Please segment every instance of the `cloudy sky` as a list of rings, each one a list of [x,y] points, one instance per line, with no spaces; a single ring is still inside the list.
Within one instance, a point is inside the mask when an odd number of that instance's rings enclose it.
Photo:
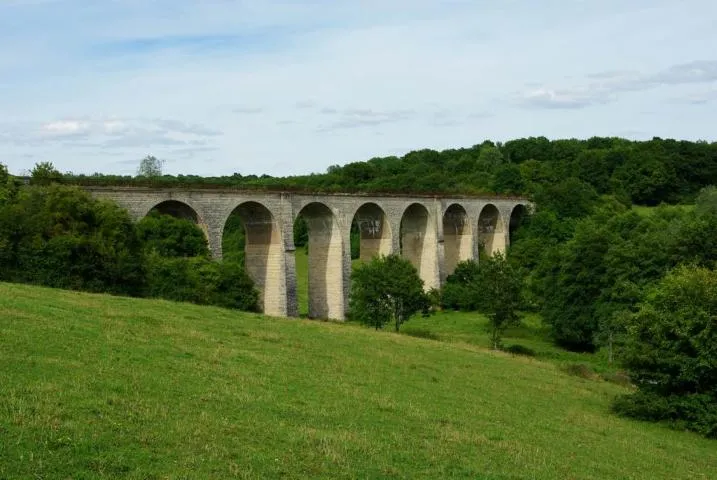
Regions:
[[[39,161],[52,161],[60,171],[132,174],[147,153],[166,160],[166,172],[207,175],[258,174],[285,175],[325,171],[328,166],[426,148],[440,149],[474,145],[486,139],[503,141],[518,137],[543,135],[550,138],[608,136],[648,139],[654,136],[717,141],[717,2],[709,0],[284,0],[0,0],[0,161],[19,174]]]

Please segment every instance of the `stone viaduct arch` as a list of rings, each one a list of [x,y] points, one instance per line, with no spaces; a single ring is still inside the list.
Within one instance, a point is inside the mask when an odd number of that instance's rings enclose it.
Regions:
[[[356,223],[360,232],[361,260],[369,260],[372,256],[400,253],[415,265],[427,289],[440,286],[461,260],[477,259],[481,249],[487,256],[506,249],[512,233],[531,206],[525,198],[464,197],[404,195],[324,194],[250,191],[226,189],[178,189],[131,187],[86,187],[95,197],[112,199],[128,210],[135,220],[141,219],[153,209],[195,221],[206,234],[210,251],[215,259],[222,259],[222,238],[225,225],[232,214],[240,215],[246,237],[245,256],[246,268],[261,293],[261,303],[265,314],[280,316],[297,316],[296,271],[292,225],[300,215],[306,220],[309,232],[309,317],[344,320],[348,304],[351,270],[350,236],[351,224]]]

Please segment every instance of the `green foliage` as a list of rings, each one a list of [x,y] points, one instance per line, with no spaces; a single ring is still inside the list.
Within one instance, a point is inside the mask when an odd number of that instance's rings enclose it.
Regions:
[[[141,160],[137,170],[137,177],[152,178],[161,177],[164,161],[160,160],[153,156],[149,155]]]
[[[59,183],[63,180],[63,176],[54,166],[51,162],[39,162],[34,167],[31,173],[30,183],[33,185],[48,185],[52,183]]]
[[[0,208],[0,279],[7,281],[24,282],[64,288],[127,294],[139,294],[143,284],[143,262],[142,247],[128,213],[111,203],[95,200],[87,193],[75,187],[56,185],[39,187],[28,187],[19,191],[16,199]]]
[[[551,325],[554,338],[561,345],[570,349],[591,351],[601,346],[618,348],[625,326],[624,317],[634,311],[644,291],[664,276],[669,269],[684,263],[693,263],[713,268],[717,257],[717,216],[710,207],[710,189],[700,195],[702,206],[693,210],[666,206],[652,209],[645,215],[626,209],[613,199],[605,198],[599,201],[592,214],[574,222],[574,233],[570,234],[569,223],[561,223],[552,212],[540,211],[528,220],[518,233],[510,251],[512,261],[529,271],[527,282],[531,304],[540,309],[547,323]]]
[[[156,251],[161,257],[207,257],[209,253],[206,237],[200,228],[191,221],[153,211],[137,223],[138,235],[148,251]]]
[[[506,328],[518,323],[517,311],[521,304],[522,278],[518,269],[508,262],[503,254],[498,253],[493,256],[481,259],[480,263],[473,261],[463,261],[458,264],[453,274],[448,277],[441,293],[441,297],[444,307],[467,311],[480,311],[488,316],[490,320],[488,327],[493,348],[498,349],[501,343],[501,338]]]
[[[492,190],[497,193],[512,194],[521,194],[525,189],[525,183],[521,175],[520,167],[514,164],[506,164],[498,166],[494,171],[492,185]]]
[[[665,276],[647,296],[636,314],[631,317],[627,327],[627,340],[622,357],[622,362],[639,390],[636,397],[616,403],[616,409],[622,413],[644,419],[673,421],[717,439],[717,272],[703,268],[691,266],[680,266]]]
[[[478,290],[478,309],[487,315],[490,321],[489,332],[494,350],[501,346],[501,338],[506,328],[516,324],[519,320],[517,311],[521,304],[522,279],[519,271],[507,261],[503,254],[497,253],[490,257],[482,259],[479,265],[478,274],[472,285]]]
[[[541,210],[554,212],[559,220],[582,218],[590,214],[598,204],[598,195],[592,186],[574,177],[571,177],[564,180],[553,183],[547,183],[538,188],[534,196],[535,201]]]
[[[91,185],[112,185],[218,187],[238,187],[247,189],[334,192],[419,192],[432,193],[443,192],[473,194],[502,192],[535,195],[542,193],[542,200],[551,200],[551,189],[561,193],[557,184],[572,178],[586,185],[594,192],[616,196],[626,203],[656,205],[664,202],[691,201],[700,188],[717,182],[717,144],[656,139],[644,142],[613,138],[572,139],[551,141],[544,137],[533,137],[509,141],[503,144],[486,141],[472,147],[445,150],[441,152],[426,149],[407,153],[402,157],[391,156],[329,168],[326,173],[279,178],[266,175],[259,176],[235,174],[221,177],[200,177],[192,175],[162,175],[160,162],[154,156],[143,159],[151,168],[135,177],[96,174],[92,175],[66,176],[65,181]],[[568,195],[567,201],[558,198],[554,203],[563,206],[569,212],[555,211],[576,218],[585,210],[584,198],[572,198]]]
[[[638,149],[626,158],[624,163],[615,170],[612,180],[616,191],[623,190],[630,198],[633,203],[648,205],[656,205],[664,201],[673,202],[676,198],[678,179],[675,170],[674,163],[675,159],[660,145],[647,144]]]
[[[143,295],[249,310],[257,310],[258,294],[251,280],[240,264],[231,261],[223,263],[210,261],[204,233],[192,222],[153,212],[137,224],[132,222],[127,212],[111,202],[95,200],[86,192],[75,187],[53,184],[46,186],[28,186],[13,192],[8,201],[0,202],[0,280],[39,284],[53,287],[138,296]]]
[[[462,261],[457,264],[453,273],[447,277],[446,282],[441,290],[440,298],[442,307],[452,309],[464,311],[476,311],[479,307],[479,292],[476,291],[476,282],[480,271],[478,262],[474,261]]]
[[[351,226],[350,233],[350,254],[352,260],[359,258],[360,256],[361,233],[357,223],[353,222]]]
[[[423,289],[423,282],[420,278],[417,271],[409,261],[397,255],[374,257],[371,261],[358,266],[353,272],[351,288],[350,305],[350,317],[372,327],[378,329],[390,322],[394,324],[395,330],[399,331],[400,326],[413,315],[418,312],[427,313],[430,305],[429,300]]]
[[[147,267],[147,286],[145,294],[150,297],[208,305],[213,305],[250,311],[258,311],[258,294],[252,281],[241,265],[233,262],[216,262],[204,257],[174,258],[163,257],[155,253],[148,256]]]
[[[228,218],[224,228],[222,240],[222,252],[224,261],[234,262],[244,266],[245,260],[245,252],[246,240],[245,229],[240,215],[233,213]]]
[[[10,200],[12,193],[14,189],[14,183],[11,178],[5,165],[0,163],[0,209],[4,203]]]
[[[294,223],[293,228],[293,234],[295,248],[308,246],[308,225],[304,217],[300,215]]]

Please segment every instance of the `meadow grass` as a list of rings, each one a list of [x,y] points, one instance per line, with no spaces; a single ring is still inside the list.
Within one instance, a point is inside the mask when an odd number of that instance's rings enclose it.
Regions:
[[[717,444],[694,434],[670,430],[662,426],[622,419],[607,413],[611,398],[628,390],[615,384],[566,375],[553,363],[486,350],[479,339],[472,343],[469,329],[453,315],[410,321],[441,322],[442,335],[463,335],[463,340],[442,342],[338,323],[283,319],[189,304],[115,297],[0,283],[0,478],[471,478],[475,479],[638,478],[717,478]]]
[[[695,205],[689,204],[665,205],[660,207],[636,205],[632,204],[631,209],[637,213],[642,216],[648,216],[653,214],[657,208],[665,208],[669,210],[684,212],[688,212],[694,210]]]
[[[606,352],[600,351],[595,354],[571,352],[556,347],[550,339],[549,330],[543,324],[539,315],[530,313],[520,314],[520,324],[513,327],[508,328],[503,336],[503,348],[518,345],[525,347],[533,351],[538,359],[551,361],[558,364],[585,364],[598,373],[615,371],[617,366],[609,364]],[[484,315],[474,312],[440,311],[428,317],[417,315],[410,319],[402,328],[402,333],[415,336],[420,336],[442,341],[456,343],[465,343],[487,349],[491,348],[491,341],[488,332],[488,320]]]

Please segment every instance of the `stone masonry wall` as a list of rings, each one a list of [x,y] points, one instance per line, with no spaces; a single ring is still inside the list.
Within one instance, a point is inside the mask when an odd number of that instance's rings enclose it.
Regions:
[[[477,258],[480,244],[484,242],[488,254],[504,251],[509,243],[508,225],[514,208],[520,204],[531,209],[527,200],[520,198],[405,196],[342,194],[313,194],[230,190],[141,188],[137,187],[86,187],[95,197],[112,199],[128,210],[135,220],[141,219],[159,204],[170,200],[184,204],[196,213],[197,222],[207,236],[209,247],[214,258],[221,259],[223,230],[228,218],[235,210],[242,216],[247,232],[247,270],[262,293],[261,300],[265,313],[278,316],[296,316],[298,312],[293,236],[293,223],[300,214],[309,220],[309,290],[310,317],[343,319],[348,305],[351,269],[350,246],[350,227],[354,220],[365,220],[361,235],[362,260],[376,253],[400,252],[416,266],[427,288],[438,287],[452,271],[458,261]]]

